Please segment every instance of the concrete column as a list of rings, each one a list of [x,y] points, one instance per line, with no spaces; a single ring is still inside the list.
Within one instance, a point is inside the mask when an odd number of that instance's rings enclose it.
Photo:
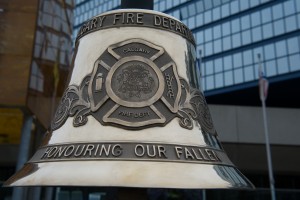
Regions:
[[[33,116],[24,114],[24,120],[22,129],[21,134],[21,139],[20,144],[19,151],[16,168],[16,171],[20,170],[25,163],[27,162],[29,155],[30,146],[31,134],[31,129],[33,121]],[[25,199],[24,197],[26,194],[26,188],[18,187],[16,187],[13,189],[12,200],[18,200]]]

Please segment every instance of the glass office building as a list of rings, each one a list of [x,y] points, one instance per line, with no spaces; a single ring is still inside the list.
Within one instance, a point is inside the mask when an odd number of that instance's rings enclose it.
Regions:
[[[260,54],[266,77],[274,78],[278,76],[284,79],[284,75],[300,73],[299,35],[300,27],[300,1],[293,0],[191,0],[154,0],[154,10],[167,13],[179,19],[189,27],[194,34],[197,44],[198,68],[203,78],[201,84],[202,89],[209,95],[217,91],[222,93],[222,88],[229,88],[235,86],[247,87],[247,83],[250,83],[258,79],[258,54]],[[75,11],[75,20],[73,38],[75,38],[78,31],[83,22],[93,16],[109,10],[119,8],[120,4],[120,0],[77,0],[77,5]]]
[[[258,95],[258,54],[260,54],[262,66],[266,76],[270,82],[270,97],[274,94],[276,98],[268,98],[268,105],[298,108],[300,107],[300,99],[294,95],[299,90],[296,85],[300,83],[300,0],[154,0],[154,10],[169,14],[180,20],[190,28],[195,36],[197,48],[197,75],[202,77],[199,87],[203,90],[209,103],[217,103],[221,104],[227,101],[235,104],[235,99],[242,100],[244,105],[251,105],[260,106]],[[120,8],[121,0],[76,0],[76,7],[74,13],[74,25],[73,40],[75,40],[78,31],[83,23],[90,18],[106,11]],[[247,169],[246,173],[259,189],[252,193],[229,192],[209,194],[208,197],[216,199],[269,199],[268,192],[264,188],[269,188],[267,172],[251,172],[247,174]],[[287,190],[283,191],[282,199],[298,199],[300,195],[299,188],[299,177],[286,169],[282,174],[275,177],[278,188],[293,188],[294,194]],[[226,198],[222,198],[222,194],[226,193]]]

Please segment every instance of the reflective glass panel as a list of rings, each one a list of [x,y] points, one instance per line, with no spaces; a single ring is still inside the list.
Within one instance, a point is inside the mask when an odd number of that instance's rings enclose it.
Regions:
[[[272,61],[267,61],[265,65],[266,71],[266,76],[273,76],[277,74],[276,69],[276,64],[275,60],[270,60]]]
[[[205,49],[204,50],[205,56],[211,55],[213,52],[213,43],[211,42],[205,44]]]
[[[244,30],[250,28],[250,19],[249,15],[247,15],[241,18],[241,24],[242,30]]]
[[[209,90],[214,88],[214,76],[210,75],[212,76],[207,76],[206,79],[206,89]]]
[[[223,39],[223,51],[225,51],[231,49],[231,37],[229,36],[225,37]]]
[[[231,2],[230,6],[231,8],[231,14],[237,13],[239,10],[239,1],[236,0],[236,1]]]
[[[225,36],[230,34],[230,23],[228,22],[224,22],[226,23],[222,24],[222,35]]]
[[[242,69],[238,69],[234,70],[234,81],[236,84],[244,82],[243,81],[243,73]]]
[[[251,41],[251,34],[250,30],[249,30],[242,32],[242,44],[245,45],[250,43]]]
[[[214,60],[215,73],[221,72],[223,69],[222,58],[217,58],[219,59]]]
[[[300,70],[300,55],[298,54],[294,54],[296,55],[293,55],[289,57],[290,67],[291,71],[293,71]]]
[[[261,27],[259,26],[257,27],[252,29],[252,38],[253,42],[254,42],[258,41],[262,39],[262,34]]]
[[[260,12],[258,11],[259,12],[252,13],[251,16],[251,21],[252,27],[259,25],[261,21]]]
[[[195,15],[196,13],[196,9],[195,4],[191,4],[188,6],[189,16]]]
[[[203,1],[198,1],[196,4],[197,12],[199,13],[203,11],[204,9],[203,5]]]
[[[252,66],[249,66],[244,68],[244,73],[245,81],[249,81],[254,80],[254,71]]]
[[[215,25],[213,29],[214,39],[217,39],[221,37],[221,26],[219,25],[216,26]]]
[[[241,38],[240,33],[236,33],[238,34],[234,34],[232,37],[233,48],[241,46]]]
[[[205,30],[205,39],[206,43],[207,41],[211,41],[212,39],[212,30],[213,29],[209,28]]]
[[[285,32],[284,29],[284,22],[281,18],[281,20],[275,21],[274,24],[274,34],[277,35],[283,34]]]
[[[224,70],[228,70],[233,68],[232,61],[232,56],[230,55],[228,56],[227,56],[223,58],[223,62]]]
[[[264,47],[264,51],[265,59],[267,60],[275,58],[274,44],[270,44],[265,46]]]
[[[280,74],[287,73],[289,71],[288,66],[288,61],[287,57],[284,57],[277,60],[278,73]]]
[[[285,56],[287,53],[286,41],[284,40],[282,41],[276,42],[275,46],[276,48],[276,53],[277,57]]]
[[[225,17],[229,15],[229,4],[226,4],[221,7],[222,17]]]
[[[203,14],[200,14],[196,15],[196,26],[200,26],[203,25]]]
[[[233,55],[233,58],[234,68],[238,68],[242,66],[242,58],[241,53],[237,53]]]
[[[216,7],[218,8],[214,8],[212,12],[213,15],[213,19],[214,21],[219,19],[221,16],[221,12],[220,7]]]
[[[215,85],[216,88],[223,87],[224,83],[223,77],[223,73],[218,73],[220,74],[216,74],[215,77],[216,87]]]
[[[272,30],[273,28],[271,23],[267,24],[266,23],[263,27],[263,38],[265,39],[273,36],[273,31]]]
[[[232,20],[231,23],[232,33],[236,33],[236,32],[240,31],[240,22],[239,18]]]
[[[233,84],[233,78],[232,71],[229,71],[224,73],[225,82],[225,86],[228,86]]]
[[[253,63],[255,63],[255,61],[253,61],[252,51],[250,50],[246,50],[248,51],[244,51],[243,54],[243,65],[246,66],[244,65],[249,65]]]
[[[287,40],[288,49],[288,53],[291,54],[300,52],[299,51],[299,47],[298,38],[296,37],[292,38],[291,38]]]
[[[273,19],[275,20],[283,17],[283,13],[282,4],[278,4],[272,7]]]
[[[284,10],[285,16],[293,14],[296,12],[295,8],[294,1],[291,0],[289,1],[284,2],[283,7],[284,5]]]
[[[288,32],[296,30],[297,28],[296,16],[291,16],[286,18],[285,19],[286,31]]]
[[[247,0],[243,0],[241,4],[240,3],[241,10],[245,10],[249,8],[249,1]]]
[[[266,8],[261,11],[262,17],[262,23],[270,22],[272,19],[271,13],[271,9],[270,8]]]
[[[204,19],[205,23],[207,23],[211,22],[212,18],[211,13],[211,11],[206,11],[204,14]]]
[[[212,41],[214,42],[214,53],[218,53],[222,51],[222,43],[221,39],[216,40]]]
[[[213,61],[208,61],[206,62],[205,62],[204,66],[205,64],[205,75],[208,75],[213,74]]]

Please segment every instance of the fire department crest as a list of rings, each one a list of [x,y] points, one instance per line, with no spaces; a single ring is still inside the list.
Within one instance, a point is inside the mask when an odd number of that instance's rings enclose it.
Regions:
[[[80,86],[70,85],[65,92],[52,123],[52,129],[55,130],[65,122],[68,117],[74,117],[73,122],[74,127],[84,125],[87,121],[87,116],[91,115],[103,125],[113,125],[128,129],[138,129],[145,128],[149,126],[163,126],[175,117],[179,117],[181,126],[189,129],[193,127],[192,119],[200,121],[199,112],[192,102],[201,102],[200,100],[204,99],[201,92],[190,88],[187,82],[178,76],[176,64],[162,47],[156,45],[141,39],[131,39],[109,46],[95,62],[92,72],[84,78]]]

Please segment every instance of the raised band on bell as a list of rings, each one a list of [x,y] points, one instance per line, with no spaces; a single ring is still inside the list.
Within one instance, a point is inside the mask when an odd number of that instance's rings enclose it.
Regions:
[[[210,113],[203,94],[199,89],[195,88],[189,70],[195,67],[195,41],[192,33],[185,25],[178,20],[168,15],[154,11],[129,9],[108,12],[92,18],[81,27],[76,40],[73,68],[69,84],[64,93],[53,119],[50,130],[41,146],[23,168],[6,182],[6,186],[30,186],[34,185],[55,186],[109,186],[163,188],[253,188],[251,182],[241,174],[227,156],[218,140],[217,132],[214,127]],[[56,178],[49,178],[49,174],[55,174]]]

